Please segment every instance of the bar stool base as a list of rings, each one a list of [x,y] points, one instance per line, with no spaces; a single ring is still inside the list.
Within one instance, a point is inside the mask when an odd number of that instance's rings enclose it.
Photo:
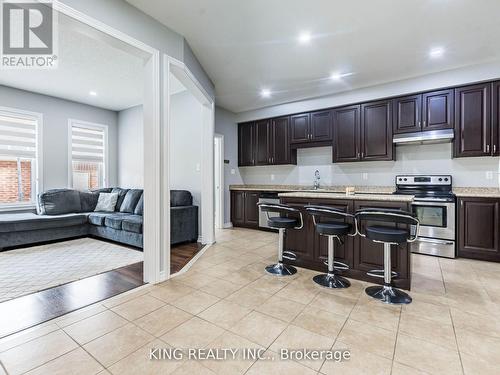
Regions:
[[[295,267],[283,264],[284,263],[279,263],[272,265],[268,266],[265,268],[266,272],[272,275],[277,276],[289,276],[294,274],[297,273],[297,269]]]
[[[323,287],[328,288],[346,288],[350,287],[350,283],[346,278],[333,274],[321,274],[314,277],[313,276],[313,281],[317,284]]]
[[[377,299],[385,303],[390,304],[408,304],[412,302],[412,298],[406,293],[398,289],[396,289],[390,286],[372,286],[365,289],[366,294],[373,298]]]

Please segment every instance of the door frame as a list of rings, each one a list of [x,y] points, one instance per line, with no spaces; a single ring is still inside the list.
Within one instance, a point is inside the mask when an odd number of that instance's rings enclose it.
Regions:
[[[160,51],[102,22],[59,1],[54,1],[53,6],[55,11],[59,12],[114,38],[134,47],[144,52],[148,59],[144,67],[145,88],[144,103],[144,143],[148,145],[144,151],[144,223],[143,227],[144,249],[144,281],[148,283],[156,283],[165,279],[162,273],[166,269],[163,260],[169,249],[162,246],[164,234],[169,231],[163,228],[169,228],[169,217],[162,208],[165,204],[169,206],[169,196],[167,201],[162,199],[161,188],[166,175],[168,179],[168,164],[163,168],[161,160],[163,126],[161,115],[162,107],[160,57]],[[162,111],[168,113],[169,109],[168,104]]]
[[[213,192],[219,196],[219,202],[218,207],[214,208],[219,212],[218,220],[215,224],[217,229],[223,229],[224,227],[225,206],[224,203],[225,192],[224,177],[224,151],[224,135],[218,133],[214,133],[214,139],[219,139],[219,146],[220,174],[218,182],[220,187],[219,192],[215,191]],[[214,162],[218,159],[214,157]],[[215,173],[214,176],[215,179]]]

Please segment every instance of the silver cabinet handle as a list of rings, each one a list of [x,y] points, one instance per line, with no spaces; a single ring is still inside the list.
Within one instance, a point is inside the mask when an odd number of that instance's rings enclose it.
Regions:
[[[486,153],[489,153],[490,149],[490,145],[488,143],[486,146]]]
[[[423,123],[423,127],[427,126],[426,125],[426,121],[424,119]]]
[[[496,145],[493,145],[493,153],[496,154]]]
[[[418,127],[421,127],[421,121],[418,122]]]
[[[360,153],[358,151],[357,156],[358,160],[360,157]]]

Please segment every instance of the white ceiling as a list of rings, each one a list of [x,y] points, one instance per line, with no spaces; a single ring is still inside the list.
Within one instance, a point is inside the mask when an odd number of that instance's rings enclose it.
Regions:
[[[59,34],[58,68],[51,70],[16,70],[0,71],[0,84],[43,94],[92,105],[116,111],[128,108],[143,103],[143,66],[145,57],[142,52],[64,15],[59,14],[58,36]],[[97,96],[90,96],[89,91],[95,91]]]
[[[216,104],[237,112],[379,84],[480,63],[500,58],[500,49],[498,45],[500,4],[499,0],[376,0],[246,0],[126,0],[171,28],[185,36],[196,55],[216,86]],[[314,39],[307,45],[300,45],[297,40],[299,33],[309,31]],[[444,57],[437,59],[429,59],[429,50],[437,47],[445,48]],[[328,78],[334,72],[355,73],[336,82]],[[263,99],[258,95],[264,87],[273,91],[271,98]]]

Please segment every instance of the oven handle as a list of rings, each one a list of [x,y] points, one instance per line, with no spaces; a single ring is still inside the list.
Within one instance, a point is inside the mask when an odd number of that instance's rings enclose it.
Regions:
[[[413,201],[411,204],[411,205],[416,206],[440,206],[448,208],[452,208],[456,205],[455,204],[454,202],[448,202],[424,201]]]
[[[454,242],[452,241],[438,240],[434,239],[430,239],[419,237],[417,240],[417,241],[434,244],[445,245],[454,245]]]

